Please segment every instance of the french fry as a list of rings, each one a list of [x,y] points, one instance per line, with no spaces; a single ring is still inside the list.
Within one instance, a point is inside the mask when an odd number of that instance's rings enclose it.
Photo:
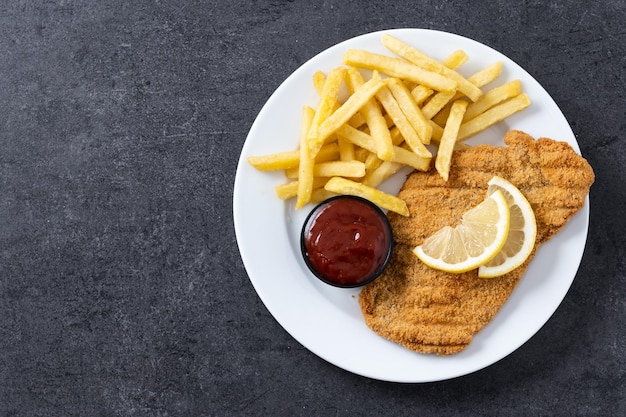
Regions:
[[[433,130],[432,131],[432,140],[436,142],[440,141],[443,134],[443,128],[436,123],[431,120],[430,124]]]
[[[383,161],[377,157],[378,156],[374,153],[370,153],[366,158],[364,162],[366,171],[366,173],[371,170],[376,169]]]
[[[354,127],[358,128],[362,127],[366,122],[365,118],[364,118],[360,112],[357,112],[354,116],[353,115],[347,123]]]
[[[261,171],[268,171],[289,170],[298,167],[300,159],[300,153],[299,149],[294,151],[281,152],[260,156],[251,156],[247,158],[248,162],[255,168]],[[336,159],[338,155],[338,147],[337,143],[330,143],[323,146],[315,159],[316,162],[324,162]]]
[[[402,80],[402,81],[409,90],[410,91],[416,87],[417,85],[416,83],[409,80]]]
[[[325,74],[321,71],[315,71],[313,78],[313,83],[315,88],[317,92],[321,95],[326,78]],[[357,128],[363,125],[366,121],[360,113],[356,113],[348,122],[351,126]],[[336,101],[335,107],[334,105],[333,111],[339,107],[340,103]],[[349,68],[353,70],[355,68]]]
[[[352,161],[334,161],[321,163],[314,166],[313,173],[314,177],[332,177],[336,176],[357,178],[365,176],[365,163],[354,160]]]
[[[405,140],[416,154],[419,156],[427,158],[432,157],[430,151],[426,148],[418,134],[409,122],[399,106],[397,102],[388,88],[384,87],[379,90],[376,96],[390,116],[393,120],[395,125],[400,131]]]
[[[461,50],[456,50],[442,61],[445,66],[453,70],[455,70],[461,66],[469,60],[469,57],[465,51]]]
[[[409,211],[407,205],[402,199],[372,187],[340,177],[333,177],[325,184],[324,189],[339,194],[355,195],[369,200],[381,207],[381,208],[393,211],[404,216],[409,216]]]
[[[376,152],[379,158],[385,160],[389,160],[392,156],[392,146],[390,134],[385,120],[382,114],[379,104],[371,99],[365,103],[358,114],[362,115],[370,131],[370,133],[376,144],[376,149],[371,152]],[[355,67],[350,67],[346,78],[349,89],[356,92],[365,82],[360,72]]]
[[[384,116],[387,126],[390,129],[394,127],[394,122],[392,118],[389,114],[390,113],[385,113]]]
[[[338,143],[330,143],[323,145],[315,158],[315,162],[318,163],[322,162],[326,162],[337,159],[339,155],[339,150]]]
[[[493,64],[488,66],[474,74],[468,77],[468,79],[470,82],[478,87],[483,87],[497,78],[501,75],[503,64],[501,61],[498,61]]]
[[[482,94],[482,91],[459,73],[447,67],[447,66],[425,54],[415,48],[388,34],[383,34],[382,39],[383,44],[391,51],[418,66],[427,70],[441,75],[456,82],[458,90],[475,102]]]
[[[451,54],[443,60],[443,64],[447,67],[454,70],[469,60],[469,56],[465,52],[461,50],[457,50]],[[417,85],[410,89],[412,95],[417,105],[421,106],[435,91],[423,85]]]
[[[290,180],[298,180],[299,175],[298,168],[292,168],[284,171],[285,175],[286,178]]]
[[[335,132],[362,108],[381,88],[384,84],[379,75],[375,75],[350,96],[338,109],[326,118],[320,126],[316,139],[315,146],[321,146],[326,138]]]
[[[400,163],[387,161],[383,161],[380,165],[374,169],[368,172],[364,178],[362,179],[361,183],[367,186],[373,187],[377,187],[387,179],[393,175],[400,170],[404,166]]]
[[[324,85],[326,80],[326,75],[321,71],[319,70],[314,73],[313,78],[313,83],[318,95],[322,96],[323,92]]]
[[[422,112],[427,119],[433,119],[433,117],[441,112],[441,110],[450,105],[452,101],[463,96],[462,92],[457,91],[454,95],[440,92],[433,97],[431,99],[426,105],[422,107]],[[444,65],[452,70],[454,70],[469,60],[469,56],[462,50],[457,50],[443,60],[443,66]],[[419,105],[422,105],[425,100],[432,95],[432,92],[426,96],[426,91],[419,90],[419,86],[414,90],[412,92],[413,96],[420,99]],[[435,120],[435,122],[444,125],[447,117],[448,110],[443,118],[439,120]]]
[[[394,149],[394,156],[391,162],[398,163],[405,166],[409,166],[421,171],[429,171],[431,158],[420,157],[410,150],[405,149],[401,147],[395,146]]]
[[[323,144],[325,138],[320,137],[320,126],[334,111],[336,107],[340,88],[343,82],[346,69],[342,67],[336,67],[329,72],[324,84],[320,97],[320,101],[316,110],[314,118],[307,136],[308,144],[311,157],[315,157]]]
[[[315,71],[313,78],[313,83],[315,88],[317,92],[321,95],[326,78],[325,74],[321,71]],[[365,119],[357,112],[348,122],[351,126],[356,127],[360,127],[365,123]],[[339,107],[340,102],[337,102],[333,110]]]
[[[460,99],[462,95],[460,94],[456,94],[436,115],[431,118],[431,120],[435,123],[440,126],[445,126],[450,110],[452,104],[456,99]]]
[[[298,181],[290,181],[290,182],[283,184],[276,185],[274,189],[276,194],[278,198],[282,200],[286,200],[297,196]]]
[[[457,86],[456,81],[431,71],[424,70],[418,66],[401,59],[373,53],[362,50],[352,49],[344,53],[344,64],[379,71],[390,76],[414,82],[428,87],[438,91],[446,91],[450,92],[456,90]]]
[[[251,156],[247,158],[248,163],[260,171],[270,171],[283,170],[296,167],[298,166],[300,158],[299,151],[289,151],[260,156]]]
[[[315,204],[319,203],[327,199],[337,195],[338,194],[327,190],[323,188],[319,188],[314,190],[313,191],[311,199],[311,202]]]
[[[468,106],[468,102],[464,100],[457,100],[453,102],[448,119],[444,128],[442,138],[440,142],[435,162],[435,168],[446,182],[449,177],[451,158],[457,138],[460,126],[463,120],[464,115]]]
[[[315,115],[315,110],[308,106],[304,106],[302,110],[302,123],[300,145],[300,159],[298,169],[298,187],[295,208],[300,209],[310,201],[313,186],[314,164],[314,156],[311,155],[308,141],[308,137]]]
[[[355,159],[355,151],[353,143],[347,139],[340,137],[338,137],[339,158],[340,161],[351,161]],[[346,124],[345,126],[350,126]]]
[[[422,110],[424,117],[430,120],[440,111],[452,100],[456,93],[443,93],[441,92],[434,95],[422,108]]]
[[[515,113],[527,108],[530,104],[530,99],[526,94],[522,93],[522,94],[503,102],[489,109],[483,113],[462,124],[459,130],[458,140],[464,140],[479,132],[484,130],[493,125],[501,121]]]
[[[402,144],[405,140],[402,134],[398,128],[394,126],[394,127],[390,129],[391,139],[392,137],[392,143],[394,146],[398,146]]]
[[[286,200],[297,196],[299,184],[298,180],[294,180],[283,184],[276,185],[274,189],[277,197],[283,200]],[[312,187],[313,191],[319,188],[323,188],[326,183],[329,179],[324,177],[317,177],[313,179]]]
[[[371,155],[371,152],[366,149],[358,147],[355,151],[355,159],[362,162],[365,162],[367,158]]]
[[[473,103],[471,103],[468,107],[464,117],[464,122],[468,121],[497,104],[522,93],[521,80],[514,80],[500,86],[492,89],[486,92],[480,99]]]
[[[341,138],[348,140],[354,144],[371,152],[375,154],[377,153],[378,147],[377,141],[370,135],[360,130],[354,128],[349,125],[344,125],[337,131],[337,135]],[[393,156],[393,147],[391,152]]]
[[[435,92],[431,89],[423,85],[418,85],[410,91],[417,105],[420,106]]]
[[[396,100],[402,111],[424,144],[429,144],[432,136],[432,128],[429,124],[427,119],[419,107],[414,100],[413,97],[407,87],[401,81],[396,78],[390,78],[386,80],[387,86]]]
[[[338,142],[332,142],[334,143],[325,144],[321,149],[314,161],[317,164],[325,162],[340,161],[341,159],[339,151],[339,147]],[[299,178],[299,168],[297,165],[296,167],[290,168],[284,170],[285,176],[287,179],[291,179],[296,180]],[[299,150],[294,152],[301,152]],[[356,149],[355,152],[356,155]]]

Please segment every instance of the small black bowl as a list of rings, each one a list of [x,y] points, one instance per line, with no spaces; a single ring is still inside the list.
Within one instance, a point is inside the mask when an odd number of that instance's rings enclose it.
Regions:
[[[300,240],[301,251],[306,265],[317,278],[330,285],[342,288],[351,288],[363,286],[371,282],[381,274],[390,260],[394,243],[392,229],[386,215],[377,205],[366,199],[350,195],[340,195],[328,199],[316,205],[307,217],[302,228]]]

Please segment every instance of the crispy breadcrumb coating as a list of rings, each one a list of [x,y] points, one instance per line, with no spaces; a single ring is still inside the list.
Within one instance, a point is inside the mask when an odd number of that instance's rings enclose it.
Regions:
[[[465,349],[480,330],[489,323],[509,297],[526,270],[538,247],[560,231],[582,207],[595,177],[591,166],[566,143],[544,138],[536,140],[522,131],[511,131],[504,137],[505,147],[481,145],[454,153],[448,182],[444,181],[435,170],[411,173],[398,195],[407,202],[410,218],[389,212],[396,242],[392,261],[382,276],[364,288],[358,298],[367,325],[379,335],[417,352],[445,355],[457,353]],[[534,251],[524,264],[504,276],[493,279],[479,279],[476,270],[461,274],[451,274],[429,268],[412,253],[413,248],[443,226],[457,224],[467,210],[479,204],[485,197],[489,180],[496,174],[516,185],[529,201],[535,213],[538,231]]]

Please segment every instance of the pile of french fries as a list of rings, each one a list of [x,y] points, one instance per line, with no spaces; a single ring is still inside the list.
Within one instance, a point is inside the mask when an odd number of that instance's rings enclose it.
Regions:
[[[337,194],[347,194],[361,196],[388,210],[407,216],[409,212],[404,200],[376,188],[384,181],[405,166],[424,171],[430,170],[435,148],[435,168],[444,180],[448,180],[453,152],[468,146],[463,141],[531,105],[528,96],[522,92],[521,80],[515,80],[484,92],[480,89],[499,77],[502,71],[502,62],[497,62],[466,78],[455,70],[470,59],[464,51],[457,50],[440,62],[391,35],[384,34],[381,42],[395,56],[390,56],[354,49],[345,52],[342,65],[332,69],[326,74],[321,71],[315,73],[312,81],[319,95],[319,102],[316,109],[306,105],[302,108],[302,122],[298,150],[248,157],[248,163],[262,171],[284,170],[288,182],[275,187],[276,195],[282,199],[296,198],[296,210],[311,202],[316,203]]]

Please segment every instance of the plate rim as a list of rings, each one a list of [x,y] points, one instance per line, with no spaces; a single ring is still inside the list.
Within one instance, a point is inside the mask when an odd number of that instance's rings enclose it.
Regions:
[[[328,362],[340,368],[358,375],[374,379],[393,382],[416,383],[440,381],[466,375],[491,366],[503,359],[519,348],[536,334],[552,316],[564,299],[576,276],[580,265],[588,236],[589,218],[589,196],[586,197],[585,206],[575,217],[582,217],[579,221],[583,230],[584,240],[577,253],[569,254],[570,260],[576,260],[573,275],[558,302],[529,336],[519,344],[514,346],[507,352],[489,363],[466,369],[458,374],[452,373],[444,377],[428,378],[397,378],[381,376],[375,373],[357,369],[311,348],[309,344],[297,337],[276,313],[274,306],[268,303],[266,291],[253,276],[256,272],[249,269],[251,262],[243,241],[243,236],[241,216],[237,216],[241,209],[238,191],[241,186],[242,174],[247,168],[242,168],[247,165],[245,157],[258,121],[270,109],[273,102],[286,86],[317,59],[321,56],[327,55],[350,44],[368,37],[373,37],[384,33],[395,34],[412,32],[417,34],[421,33],[462,39],[474,43],[479,47],[488,49],[516,65],[516,71],[522,71],[528,78],[533,80],[543,92],[545,96],[558,111],[568,130],[565,134],[571,136],[570,145],[580,154],[579,145],[569,123],[554,100],[541,84],[520,65],[502,53],[490,46],[465,36],[445,31],[415,28],[397,28],[369,32],[341,41],[318,53],[306,61],[290,74],[274,91],[262,107],[251,126],[239,156],[233,191],[233,216],[237,245],[247,274],[257,294],[271,315],[291,337],[314,354]],[[269,196],[278,200],[274,195]]]

